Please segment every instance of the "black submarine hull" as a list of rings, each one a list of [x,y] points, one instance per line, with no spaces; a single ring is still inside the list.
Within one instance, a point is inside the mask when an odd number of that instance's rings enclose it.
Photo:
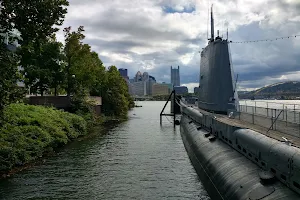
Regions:
[[[212,200],[226,199],[230,200],[257,199],[267,200],[280,199],[300,199],[299,195],[284,184],[275,178],[271,182],[265,183],[264,182],[259,175],[262,171],[261,167],[256,164],[226,143],[221,140],[215,135],[209,134],[210,128],[201,125],[195,118],[195,117],[199,119],[204,117],[200,112],[198,116],[195,112],[192,117],[183,112],[181,119],[180,130],[183,142],[190,159],[200,179]],[[233,128],[231,131],[239,128]]]

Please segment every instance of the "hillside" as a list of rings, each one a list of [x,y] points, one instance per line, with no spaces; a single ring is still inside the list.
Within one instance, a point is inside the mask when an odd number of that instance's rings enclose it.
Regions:
[[[291,99],[298,99],[300,96],[300,82],[294,81],[291,81],[287,82],[282,82],[263,87],[257,90],[248,92],[242,91],[239,92],[239,98],[242,99]]]

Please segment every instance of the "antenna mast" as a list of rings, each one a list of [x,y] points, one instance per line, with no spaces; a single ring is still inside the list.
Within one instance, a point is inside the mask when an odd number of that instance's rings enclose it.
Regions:
[[[208,7],[208,11],[207,24],[207,39],[209,39],[208,36],[208,28],[209,24],[208,26],[209,22],[209,9]]]
[[[227,42],[228,40],[228,26],[227,28]]]
[[[214,26],[213,11],[213,4],[211,7],[211,41],[215,40],[214,39]]]

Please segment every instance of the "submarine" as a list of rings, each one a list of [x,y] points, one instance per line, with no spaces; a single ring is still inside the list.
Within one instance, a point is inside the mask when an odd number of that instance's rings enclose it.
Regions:
[[[174,99],[180,106],[181,113],[180,126],[180,132],[184,146],[190,159],[192,164],[205,188],[212,200],[267,200],[300,199],[300,149],[287,142],[274,139],[258,131],[254,128],[239,122],[234,116],[239,105],[231,58],[228,38],[224,39],[219,36],[214,37],[214,24],[213,11],[211,7],[211,36],[206,47],[201,51],[200,74],[200,87],[198,97],[198,106],[193,106],[189,105],[178,99]]]

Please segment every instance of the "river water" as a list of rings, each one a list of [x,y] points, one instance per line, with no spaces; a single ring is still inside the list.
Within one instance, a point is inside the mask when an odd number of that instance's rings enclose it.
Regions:
[[[207,194],[198,178],[196,173],[192,166],[182,143],[179,127],[173,128],[171,117],[168,119],[164,117],[162,127],[159,123],[159,114],[165,102],[138,102],[144,107],[132,109],[129,113],[129,120],[121,124],[104,134],[99,134],[92,138],[74,142],[59,151],[56,155],[46,158],[44,162],[4,180],[0,180],[0,199],[8,200],[29,199],[143,199],[209,199]],[[170,112],[168,108],[166,112]]]

